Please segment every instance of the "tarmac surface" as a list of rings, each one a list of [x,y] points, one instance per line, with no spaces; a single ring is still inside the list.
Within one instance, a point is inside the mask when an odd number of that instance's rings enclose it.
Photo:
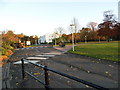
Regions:
[[[32,60],[30,61],[34,61],[39,64],[45,65],[48,67],[53,69],[67,74],[84,80],[88,81],[106,88],[118,88],[118,70],[119,72],[118,64],[117,62],[102,60],[88,57],[75,54],[67,53],[67,49],[68,50],[72,48],[72,46],[60,47],[59,46],[55,47],[54,48],[46,45],[42,45],[44,46],[41,46],[25,48],[16,49],[15,53],[11,56],[9,65],[7,65],[7,69],[9,73],[6,82],[7,80],[7,84],[6,85],[4,81],[3,84],[3,88],[44,88],[44,85],[41,84],[37,81],[26,74],[25,79],[25,80],[22,79],[22,75],[21,64],[20,60],[23,58],[28,58]],[[69,79],[51,72],[49,72],[49,78],[50,84],[49,84],[51,88],[92,88],[88,86]],[[25,70],[26,70],[34,75],[44,81],[44,73],[43,69],[37,67],[33,65],[26,63],[25,66]]]

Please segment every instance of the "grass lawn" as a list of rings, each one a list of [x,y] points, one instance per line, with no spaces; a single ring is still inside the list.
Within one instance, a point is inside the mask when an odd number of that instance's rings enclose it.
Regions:
[[[111,42],[107,43],[103,43],[89,44],[90,43],[86,44],[78,44],[80,45],[75,47],[75,51],[69,50],[68,52],[77,54],[84,55],[96,58],[110,60],[116,61],[120,61],[120,56],[119,56],[118,55],[118,48],[120,48],[120,45],[119,47],[118,42]],[[120,52],[119,54],[120,55]]]

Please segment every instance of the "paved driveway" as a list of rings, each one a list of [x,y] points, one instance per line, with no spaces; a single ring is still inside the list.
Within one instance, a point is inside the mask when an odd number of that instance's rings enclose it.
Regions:
[[[51,47],[44,46],[40,46],[38,47],[24,48],[17,50],[16,51],[13,55],[10,60],[12,62],[10,68],[10,83],[13,88],[44,88],[44,86],[40,84],[35,80],[31,78],[27,75],[25,80],[22,80],[21,77],[21,64],[13,64],[18,61],[22,58],[27,58],[27,57],[31,58],[36,57],[43,58],[41,59],[38,59],[39,62],[37,63],[44,65],[46,65],[51,68],[65,73],[79,78],[93,83],[108,88],[117,88],[118,86],[118,64],[115,62],[108,62],[103,60],[93,59],[95,58],[90,58],[74,54],[66,53],[64,53]],[[50,74],[50,86],[56,88],[91,88],[87,86],[76,82],[72,80],[62,77],[53,73],[49,72]],[[43,70],[34,66],[29,64],[25,64],[25,69],[38,77],[43,80],[44,80],[43,76],[44,74]],[[48,58],[47,59],[43,59],[44,58]],[[34,58],[33,60],[35,60]]]

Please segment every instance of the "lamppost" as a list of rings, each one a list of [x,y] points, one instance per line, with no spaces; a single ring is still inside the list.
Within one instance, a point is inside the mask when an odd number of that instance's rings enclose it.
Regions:
[[[85,43],[87,43],[87,36],[85,34]]]
[[[54,35],[55,39],[55,47],[56,45],[56,41],[57,33],[55,31]]]
[[[37,40],[35,38],[35,45],[37,45]]]
[[[70,24],[72,31],[72,40],[73,52],[74,50],[74,35],[73,28],[71,27],[76,26],[74,24]]]
[[[99,44],[100,42],[100,35],[99,37]]]

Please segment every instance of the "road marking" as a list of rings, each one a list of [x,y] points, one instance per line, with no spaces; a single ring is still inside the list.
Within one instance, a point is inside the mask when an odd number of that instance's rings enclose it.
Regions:
[[[55,52],[51,52],[49,53],[43,53],[45,56],[45,54],[48,55],[54,55],[52,54],[57,55],[61,55],[63,53]]]
[[[44,59],[45,60],[49,58],[39,57],[29,57],[25,59],[42,59],[43,60]]]
[[[36,63],[40,61],[34,60],[27,60],[32,63]],[[12,63],[14,64],[21,64],[22,63],[21,60],[19,61]],[[28,62],[24,61],[24,64],[28,64]]]
[[[54,57],[56,55],[37,55],[35,56],[46,57]]]

